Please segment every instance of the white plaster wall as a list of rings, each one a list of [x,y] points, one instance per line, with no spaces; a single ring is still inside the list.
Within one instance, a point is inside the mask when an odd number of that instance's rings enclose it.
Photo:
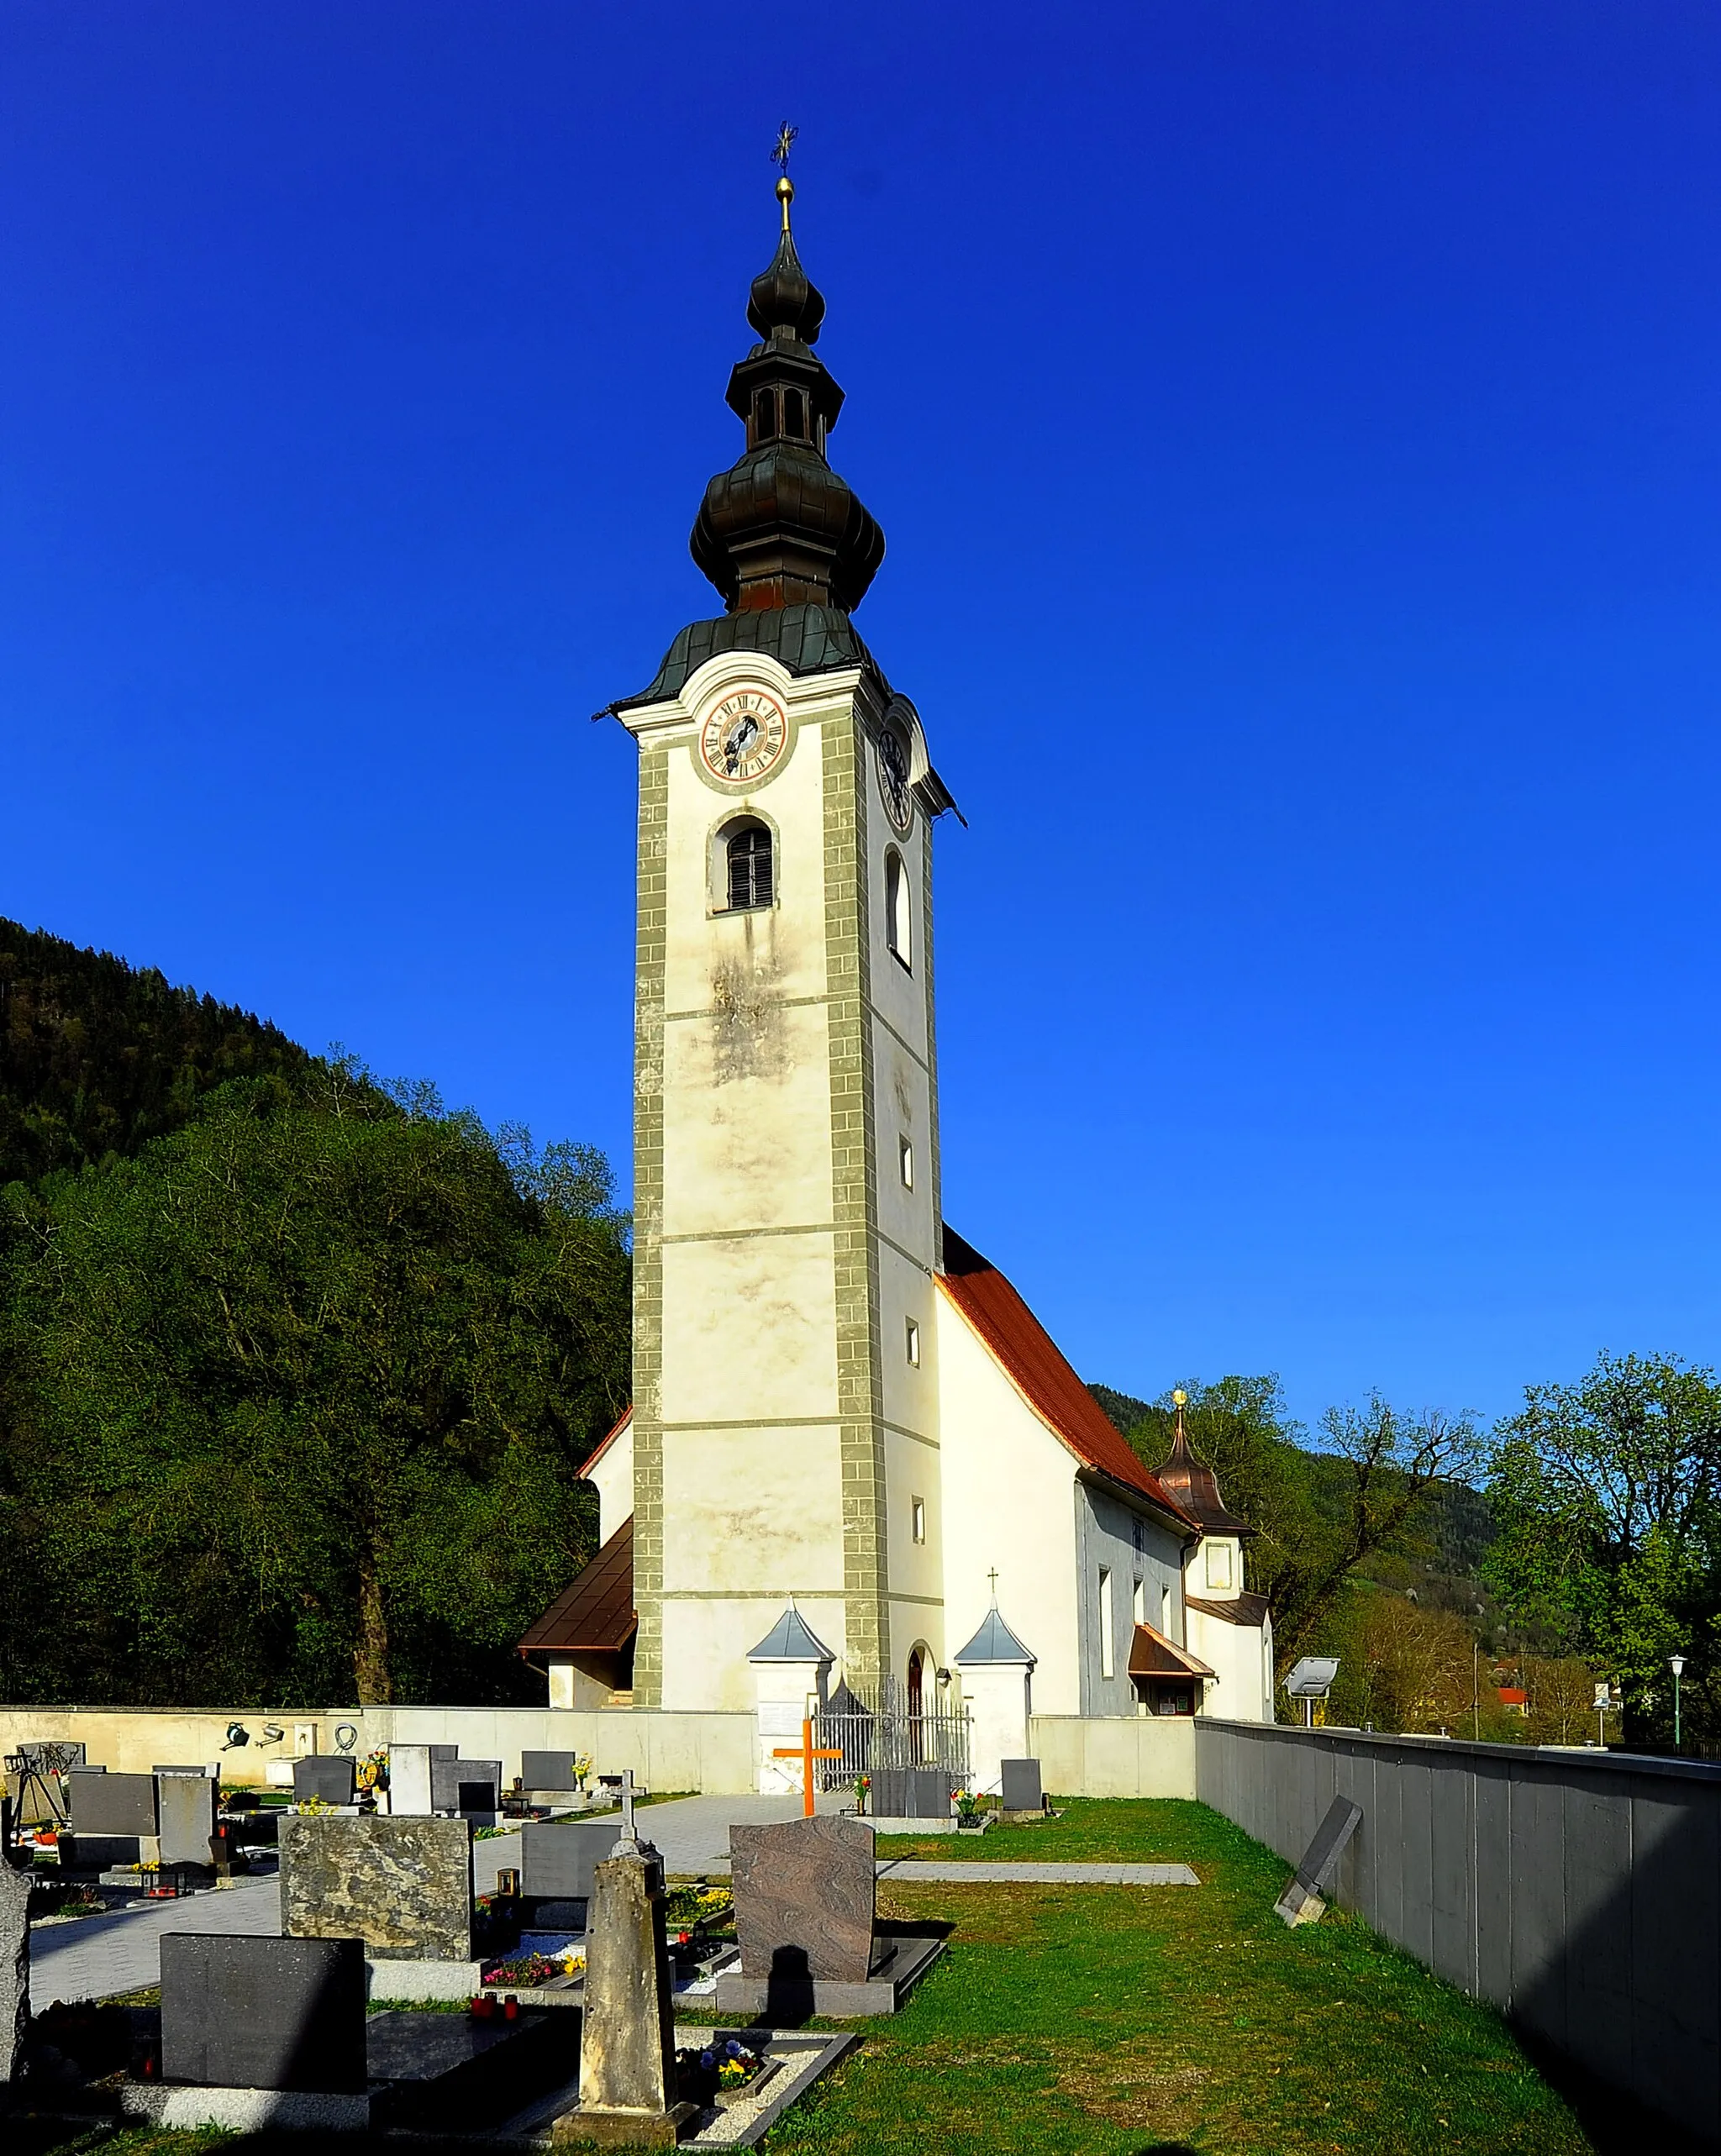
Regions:
[[[634,1452],[632,1416],[608,1447],[589,1477],[597,1492],[599,1502],[599,1541],[605,1542],[631,1515],[634,1509],[633,1475]]]
[[[763,1422],[831,1417],[837,1410],[834,1235],[825,1232],[666,1244],[662,1249],[663,1345],[661,1410],[665,1424]]]
[[[1060,1440],[1035,1416],[948,1297],[937,1297],[940,1462],[945,1486],[952,1495],[942,1524],[946,1634],[953,1653],[977,1630],[991,1602],[987,1572],[996,1567],[1000,1612],[1036,1659],[1035,1703],[1048,1713],[1076,1713],[1080,1703],[1075,1540],[1071,1522],[1076,1462]]]
[[[1043,1786],[1048,1794],[1112,1797],[1195,1798],[1194,1717],[1087,1719],[1045,1716],[1036,1712],[1029,1725],[1033,1754],[1040,1759]]]
[[[1217,1672],[1219,1682],[1205,1686],[1201,1712],[1225,1720],[1252,1722],[1271,1721],[1271,1653],[1269,1641],[1260,1627],[1234,1625],[1192,1609],[1188,1612],[1189,1647]]]

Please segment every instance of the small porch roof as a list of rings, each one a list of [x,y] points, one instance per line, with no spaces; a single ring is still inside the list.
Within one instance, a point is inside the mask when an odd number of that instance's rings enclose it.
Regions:
[[[1134,1627],[1128,1671],[1131,1678],[1150,1678],[1187,1680],[1213,1679],[1217,1674],[1210,1666],[1178,1646],[1152,1626],[1140,1622]]]

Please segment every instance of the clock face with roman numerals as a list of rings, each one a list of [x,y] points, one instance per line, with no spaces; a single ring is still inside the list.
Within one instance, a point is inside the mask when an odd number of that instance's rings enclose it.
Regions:
[[[787,740],[787,717],[782,707],[766,691],[742,688],[724,697],[707,717],[699,736],[699,754],[708,770],[720,780],[742,784],[755,783],[769,773],[782,756]]]
[[[908,750],[894,727],[887,726],[882,732],[877,743],[878,776],[882,796],[891,822],[899,832],[907,834],[913,821],[913,806],[910,788]]]

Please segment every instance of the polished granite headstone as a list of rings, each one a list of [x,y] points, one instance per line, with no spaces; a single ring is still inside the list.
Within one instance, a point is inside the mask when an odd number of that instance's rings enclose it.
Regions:
[[[435,1812],[456,1813],[475,1818],[480,1823],[493,1823],[500,1811],[501,1760],[480,1760],[459,1758],[432,1759],[430,1764],[432,1807]]]
[[[29,1951],[28,1909],[30,1890],[29,1876],[0,1859],[0,2088],[8,2082],[17,2071],[18,2057],[29,2019]]]
[[[528,1751],[522,1752],[522,1787],[527,1791],[573,1794],[576,1785],[575,1770],[576,1754],[571,1751]]]
[[[280,1823],[281,1918],[283,1933],[291,1938],[360,1940],[372,1959],[470,1960],[471,1957],[471,1827],[466,1819],[312,1815],[284,1817]]]
[[[608,1859],[617,1843],[618,1827],[613,1817],[597,1822],[563,1823],[528,1822],[522,1827],[521,1893],[527,1921],[549,1927],[582,1930],[586,1927],[595,1864]]]
[[[355,1796],[355,1762],[350,1756],[336,1755],[309,1755],[293,1761],[293,1796],[297,1802],[316,1800],[329,1805],[351,1805]]]
[[[803,1980],[864,1983],[871,1972],[873,1954],[875,1896],[875,1839],[872,1827],[850,1817],[828,1816],[757,1827],[732,1826],[730,1832],[734,1906],[743,1975],[770,1978],[789,1973]]]
[[[328,2093],[361,2093],[366,2089],[366,1972],[363,1947],[356,1938],[284,1938],[176,1933],[161,1939],[161,2074],[166,2081],[236,2088]]]
[[[1037,1758],[1002,1759],[1002,1808],[1007,1812],[1039,1812],[1044,1808],[1040,1762]]]

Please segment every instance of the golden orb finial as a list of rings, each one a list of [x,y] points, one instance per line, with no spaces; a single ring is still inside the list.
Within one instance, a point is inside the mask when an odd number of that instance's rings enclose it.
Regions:
[[[776,184],[775,192],[782,205],[782,232],[787,234],[791,229],[790,208],[795,192],[792,182],[785,173]]]
[[[1174,1404],[1180,1408],[1187,1404],[1187,1392],[1181,1388],[1174,1389],[1171,1396]]]

